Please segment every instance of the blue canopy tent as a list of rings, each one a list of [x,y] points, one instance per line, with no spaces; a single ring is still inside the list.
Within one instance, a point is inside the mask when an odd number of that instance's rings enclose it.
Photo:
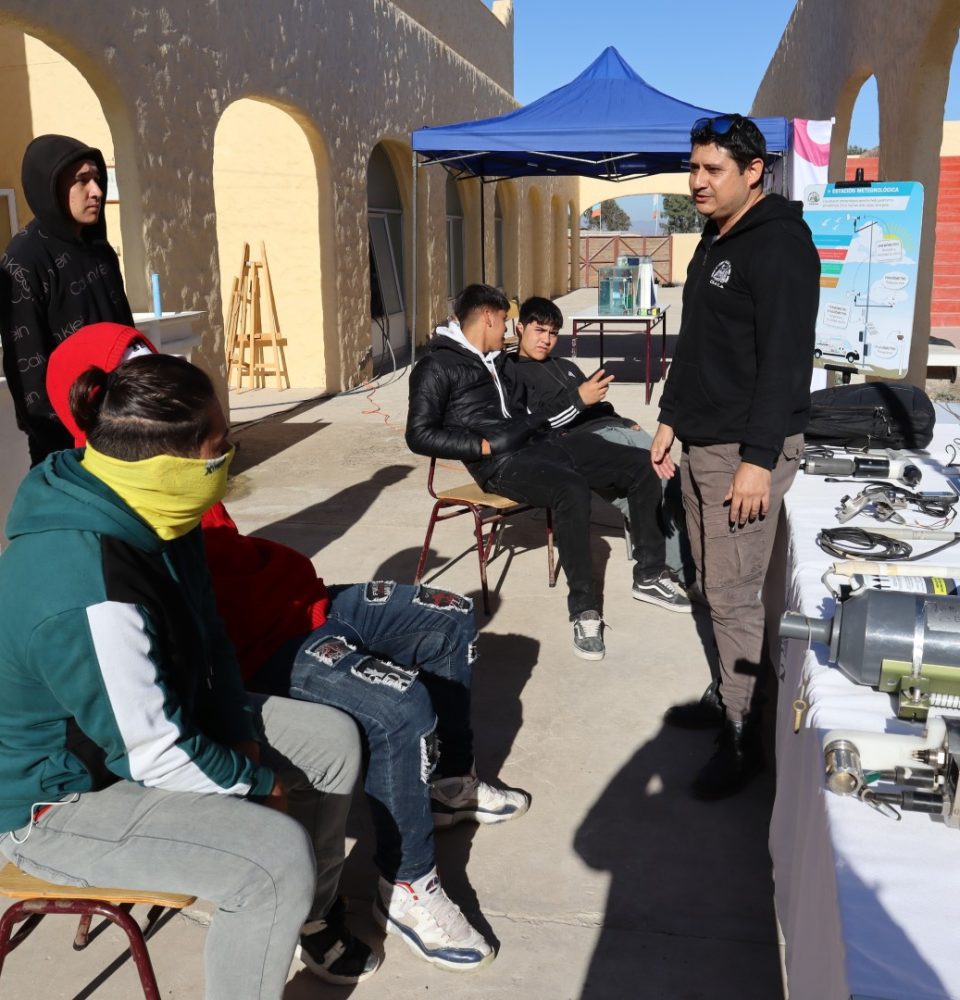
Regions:
[[[423,163],[439,163],[461,175],[495,180],[530,175],[578,175],[617,181],[649,174],[681,170],[689,151],[690,129],[697,119],[718,114],[668,96],[647,84],[624,60],[614,47],[609,47],[574,80],[526,106],[498,117],[414,130],[411,145]],[[753,118],[764,135],[771,155],[787,151],[789,128],[786,118]]]
[[[439,163],[457,177],[478,177],[481,181],[481,227],[483,231],[482,184],[508,178],[535,175],[576,175],[618,181],[656,173],[681,171],[689,154],[689,132],[697,119],[718,114],[668,96],[647,84],[611,45],[574,80],[526,106],[498,117],[418,129],[412,133],[414,202],[416,212],[416,179],[419,166]],[[788,149],[789,125],[785,118],[755,118],[772,155],[781,155]],[[414,295],[411,338],[415,339],[416,299]],[[416,273],[416,245],[414,232],[413,265]],[[485,260],[482,246],[481,257],[485,273]]]

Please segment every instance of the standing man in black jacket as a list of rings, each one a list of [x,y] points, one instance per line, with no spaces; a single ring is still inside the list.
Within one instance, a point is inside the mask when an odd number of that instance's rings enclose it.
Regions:
[[[686,276],[679,342],[660,403],[660,423],[651,448],[651,461],[660,478],[669,478],[677,471],[669,452],[676,436],[683,444],[681,474],[688,529],[702,591],[710,607],[721,668],[721,696],[726,715],[715,753],[694,781],[693,794],[708,800],[737,793],[762,767],[754,693],[763,651],[764,615],[760,594],[767,569],[782,501],[798,469],[807,417],[819,291],[819,259],[798,204],[761,190],[767,146],[757,126],[737,115],[698,120],[691,134],[690,188],[697,210],[708,220]]]
[[[3,347],[3,367],[14,402],[18,425],[27,435],[32,466],[53,451],[73,447],[72,436],[55,416],[45,389],[47,361],[53,349],[82,326],[106,320],[132,327],[133,317],[126,297],[117,255],[107,241],[103,210],[107,188],[107,172],[102,152],[75,139],[53,134],[36,137],[27,147],[22,161],[22,183],[26,201],[36,217],[14,236],[0,260],[0,335]]]
[[[545,434],[550,414],[525,414],[501,379],[503,360],[501,352],[509,303],[501,291],[488,285],[475,284],[463,289],[454,306],[456,320],[438,329],[429,354],[418,362],[411,375],[406,441],[413,452],[434,457],[462,460],[480,487],[521,502],[552,508],[558,545],[569,585],[568,612],[574,627],[574,653],[584,659],[600,660],[605,654],[598,595],[593,581],[590,535],[591,489],[611,488],[629,499],[633,523],[653,526],[653,530],[638,530],[635,536],[635,576],[659,578],[664,571],[664,538],[656,529],[656,515],[661,489],[649,465],[634,467],[622,460],[624,449],[598,439],[575,435],[549,440]]]

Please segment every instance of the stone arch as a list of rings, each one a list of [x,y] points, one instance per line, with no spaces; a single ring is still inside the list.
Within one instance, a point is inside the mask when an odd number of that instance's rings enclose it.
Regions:
[[[654,174],[617,183],[591,178],[580,179],[577,207],[578,216],[588,209],[605,200],[623,198],[635,195],[650,194],[689,194],[688,174],[683,172]]]
[[[482,268],[481,238],[485,228],[481,225],[481,180],[470,177],[456,182],[463,214],[463,262],[464,284],[487,281]],[[486,266],[488,270],[491,263],[487,254]],[[486,193],[483,200],[486,202]]]
[[[259,242],[265,242],[281,332],[286,340],[286,357],[292,387],[339,388],[340,347],[336,303],[333,185],[327,148],[317,129],[300,109],[253,94],[232,102],[220,116],[214,137],[213,180],[224,320],[229,313],[232,284],[240,269],[242,243],[249,242],[253,256],[259,256]],[[250,135],[257,135],[257,149],[270,149],[270,157],[263,158],[251,150]]]
[[[460,186],[452,174],[447,173],[444,186],[446,227],[445,231],[446,259],[447,266],[445,286],[445,293],[448,301],[452,301],[466,285],[465,247],[465,215]]]
[[[116,185],[109,193],[105,212],[109,239],[119,253],[128,297],[134,310],[145,308],[147,296],[147,270],[143,249],[143,221],[140,179],[135,153],[136,136],[129,105],[105,67],[65,38],[56,35],[50,28],[0,11],[0,58],[7,69],[4,79],[4,119],[0,134],[0,187],[15,192],[14,203],[16,225],[23,226],[32,216],[23,196],[20,180],[20,166],[25,146],[37,135],[54,132],[73,136],[90,145],[100,148],[108,165],[114,167],[122,189],[123,202],[116,202]],[[7,206],[0,204],[0,215],[7,220]],[[82,134],[77,135],[77,122],[82,122]]]
[[[559,194],[554,194],[551,199],[551,241],[550,245],[551,253],[551,264],[549,278],[551,297],[556,297],[565,293],[568,289],[568,246],[567,223],[563,200]]]
[[[526,209],[521,238],[523,275],[521,298],[525,298],[534,295],[545,295],[549,293],[545,276],[545,229],[543,217],[543,198],[540,188],[536,185],[531,185],[528,189],[526,199]]]
[[[568,288],[572,291],[579,287],[580,224],[577,203],[572,199],[568,201],[567,212],[568,238],[567,242],[568,264]]]
[[[750,113],[757,115],[781,114],[787,117],[838,118],[831,147],[829,178],[837,181],[842,175],[853,103],[864,81],[875,71],[880,112],[880,178],[916,180],[924,184],[925,193],[912,344],[907,378],[912,384],[924,385],[929,336],[936,212],[939,186],[939,151],[943,133],[943,112],[952,58],[960,27],[960,6],[953,0],[901,0],[882,22],[876,19],[873,5],[860,0],[838,5],[830,0],[806,0],[796,8],[759,88]],[[818,73],[810,74],[810,66],[818,66]]]
[[[520,221],[520,209],[517,183],[513,181],[499,181],[496,186],[496,196],[503,213],[503,260],[502,287],[508,297],[519,297],[521,292],[521,278],[520,249],[522,245]]]

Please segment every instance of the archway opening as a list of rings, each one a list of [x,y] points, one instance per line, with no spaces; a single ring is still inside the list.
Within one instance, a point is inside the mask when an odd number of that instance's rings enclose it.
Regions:
[[[328,388],[328,365],[338,354],[335,328],[326,338],[320,222],[321,200],[327,213],[330,179],[319,136],[307,133],[308,126],[296,118],[293,112],[262,100],[247,98],[232,103],[221,116],[214,139],[213,178],[225,329],[229,321],[233,286],[242,269],[244,244],[248,245],[252,259],[261,260],[261,243],[266,251],[279,329],[284,342],[291,387]],[[256,135],[256,148],[272,152],[268,159],[252,151],[250,137]]]
[[[551,296],[556,297],[562,295],[567,291],[568,257],[567,221],[563,200],[559,195],[554,195],[551,199],[551,259],[550,278]]]
[[[501,216],[499,246],[498,253],[501,259],[502,269],[498,273],[499,279],[498,284],[509,298],[518,297],[520,293],[520,262],[519,258],[520,232],[516,182],[510,181],[499,181],[496,186],[496,196],[495,205]]]
[[[447,272],[446,293],[448,300],[453,300],[464,287],[464,213],[457,182],[452,174],[447,174],[445,192],[446,208],[446,230]]]
[[[30,141],[38,135],[53,133],[73,136],[88,145],[100,149],[108,168],[109,180],[105,213],[109,241],[118,254],[122,271],[124,262],[120,217],[120,191],[116,175],[113,137],[100,99],[82,72],[64,56],[40,40],[15,28],[1,27],[0,32],[0,63],[4,68],[4,112],[0,146],[0,252],[5,247],[14,233],[33,218],[21,187],[20,169],[23,152]]]
[[[543,222],[543,201],[540,189],[536,186],[530,186],[527,197],[527,216],[520,245],[525,249],[525,279],[521,295],[522,299],[534,295],[546,295],[550,293],[544,276],[545,266],[545,228]]]
[[[494,203],[494,253],[495,257],[494,268],[494,285],[504,291],[504,214],[499,184],[496,189]]]
[[[858,170],[863,170],[863,180],[879,180],[879,102],[876,78],[871,75],[861,86],[852,108],[846,148],[846,162],[843,179],[855,180]]]
[[[395,354],[406,347],[404,240],[405,234],[403,201],[395,172],[385,145],[381,142],[372,151],[368,167],[367,193],[370,275],[370,297],[372,348],[375,365],[387,352]]]

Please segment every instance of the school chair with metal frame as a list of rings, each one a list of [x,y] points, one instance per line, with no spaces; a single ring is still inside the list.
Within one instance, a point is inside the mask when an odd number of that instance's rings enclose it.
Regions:
[[[428,524],[414,582],[419,583],[423,576],[434,528],[437,522],[468,514],[472,514],[480,572],[483,608],[486,614],[490,614],[489,594],[487,578],[487,565],[500,542],[500,536],[505,519],[535,509],[532,505],[524,504],[499,495],[485,492],[473,482],[449,489],[435,490],[434,483],[436,459],[431,459],[428,473],[427,490],[435,501]],[[544,508],[546,517],[546,531],[548,566],[548,584],[551,588],[556,585],[557,573],[553,542],[552,514],[550,508]],[[483,532],[486,526],[490,526],[485,537]]]
[[[131,954],[139,976],[145,1000],[162,1000],[145,940],[165,921],[164,915],[193,904],[195,897],[189,896],[118,888],[82,887],[50,883],[26,873],[10,862],[0,872],[0,895],[19,900],[0,915],[0,976],[7,956],[27,938],[47,914],[66,914],[79,916],[80,920],[73,944],[74,950],[83,950],[89,942],[90,926],[93,916],[100,916],[120,927],[127,935]],[[143,903],[151,906],[144,930],[128,913],[133,905]],[[13,930],[19,922],[24,924],[14,935]]]

